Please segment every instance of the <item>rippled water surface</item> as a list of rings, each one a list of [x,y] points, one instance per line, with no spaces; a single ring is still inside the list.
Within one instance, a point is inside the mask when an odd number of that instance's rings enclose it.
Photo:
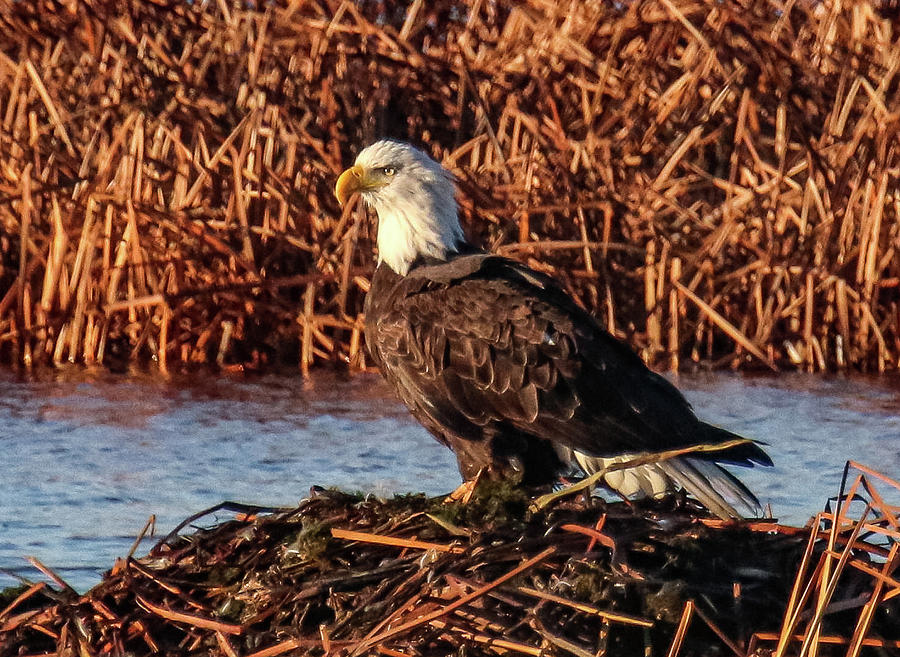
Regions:
[[[191,514],[225,500],[275,506],[294,506],[314,484],[368,491],[381,495],[412,490],[439,495],[460,483],[453,456],[415,423],[376,376],[363,376],[344,381],[321,374],[311,385],[291,376],[236,380],[201,376],[169,383],[150,378],[112,378],[24,382],[0,373],[0,588],[17,583],[15,573],[33,580],[41,577],[23,557],[35,556],[81,591],[93,585],[118,556],[125,555],[150,514],[156,514],[158,531],[164,533]],[[776,468],[739,471],[739,475],[782,520],[801,524],[837,492],[844,461],[855,459],[894,476],[900,475],[900,389],[881,379],[826,379],[797,375],[762,378],[718,374],[680,377],[676,381],[703,418],[744,435],[767,441]]]

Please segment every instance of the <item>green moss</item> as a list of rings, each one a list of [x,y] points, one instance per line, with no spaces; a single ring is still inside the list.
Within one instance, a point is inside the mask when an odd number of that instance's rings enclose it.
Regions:
[[[644,612],[647,617],[674,624],[678,622],[683,611],[685,600],[685,583],[679,580],[665,582],[655,593],[649,593],[643,598]]]
[[[240,567],[230,567],[223,565],[216,565],[208,569],[207,576],[207,582],[212,585],[221,586],[228,586],[241,580],[245,572]]]
[[[311,561],[319,559],[325,555],[331,538],[330,525],[314,521],[304,521],[300,532],[286,542],[285,559],[289,564],[301,561]]]
[[[428,508],[430,500],[422,493],[407,493],[405,494],[398,494],[384,502],[383,507],[383,511],[388,515],[394,516],[403,513],[414,513],[423,511]]]
[[[588,566],[571,580],[574,596],[576,599],[594,604],[600,601],[604,598],[604,591],[606,587],[607,574],[603,572],[598,568]]]
[[[2,609],[9,605],[13,600],[26,591],[30,586],[23,584],[18,586],[13,586],[0,590],[0,609]]]
[[[477,531],[489,531],[504,528],[522,527],[527,519],[527,511],[530,500],[527,492],[519,486],[517,482],[507,479],[495,481],[485,479],[479,482],[470,500],[464,504],[457,502],[445,503],[443,498],[436,498],[430,501],[430,513],[456,526]]]

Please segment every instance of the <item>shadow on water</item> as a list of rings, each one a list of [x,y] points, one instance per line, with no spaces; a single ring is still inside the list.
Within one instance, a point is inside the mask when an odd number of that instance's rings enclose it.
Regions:
[[[267,377],[245,380],[198,376],[167,382],[140,376],[118,377],[80,373],[51,380],[18,381],[10,374],[0,374],[0,447],[5,455],[0,482],[0,568],[34,579],[36,574],[23,557],[36,556],[80,590],[90,587],[117,557],[127,553],[136,535],[152,513],[162,534],[192,513],[226,499],[271,506],[294,506],[314,484],[384,494],[410,491],[445,493],[460,483],[453,456],[413,421],[378,376],[360,376],[347,380],[323,374],[307,385],[298,377]],[[900,389],[887,380],[790,375],[768,378],[723,374],[679,376],[677,382],[703,419],[768,443],[776,468],[739,471],[739,475],[782,520],[801,524],[836,492],[844,462],[850,457],[894,476],[900,471]],[[0,588],[17,582],[13,577],[0,573]]]

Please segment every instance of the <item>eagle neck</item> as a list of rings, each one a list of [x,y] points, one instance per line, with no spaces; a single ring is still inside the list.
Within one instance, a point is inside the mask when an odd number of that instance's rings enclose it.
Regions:
[[[466,241],[459,223],[455,201],[444,204],[434,203],[427,199],[424,203],[405,202],[384,203],[374,202],[374,206],[379,218],[377,238],[378,248],[378,262],[388,266],[396,273],[405,276],[416,261],[426,259],[447,260],[467,245]]]

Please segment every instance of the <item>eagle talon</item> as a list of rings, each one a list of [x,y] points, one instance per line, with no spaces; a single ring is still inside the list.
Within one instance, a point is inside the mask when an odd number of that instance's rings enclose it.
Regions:
[[[453,491],[444,499],[443,504],[459,503],[466,506],[471,500],[485,470],[482,467],[472,479],[465,481]]]

